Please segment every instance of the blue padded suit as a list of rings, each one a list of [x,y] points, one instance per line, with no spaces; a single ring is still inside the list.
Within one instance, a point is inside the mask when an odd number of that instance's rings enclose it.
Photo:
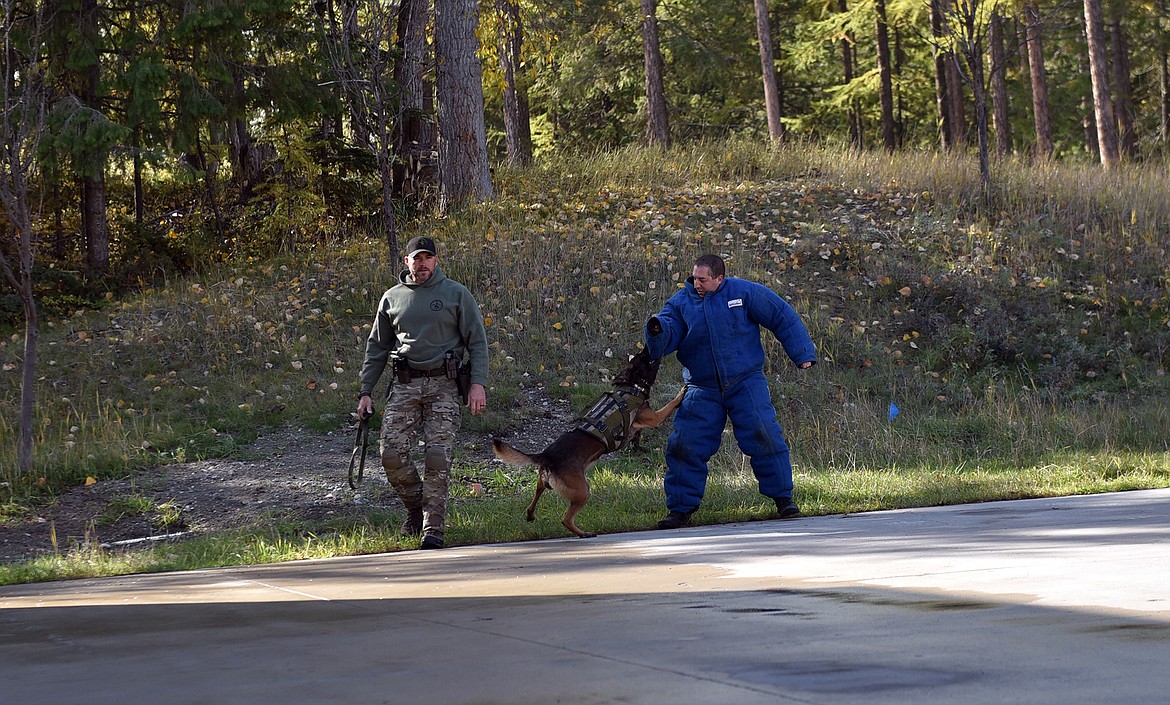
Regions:
[[[644,331],[648,352],[657,359],[676,351],[688,389],[676,416],[666,448],[666,472],[664,481],[667,509],[686,513],[696,510],[704,495],[708,473],[708,460],[719,449],[726,420],[730,419],[739,448],[749,457],[761,494],[771,498],[792,498],[793,482],[789,448],[783,436],[763,370],[765,356],[761,338],[761,328],[769,331],[779,340],[788,356],[796,365],[816,361],[816,350],[805,326],[791,306],[767,286],[727,276],[718,289],[701,297],[689,277],[686,286],[669,299],[656,317],[663,329],[657,336]]]

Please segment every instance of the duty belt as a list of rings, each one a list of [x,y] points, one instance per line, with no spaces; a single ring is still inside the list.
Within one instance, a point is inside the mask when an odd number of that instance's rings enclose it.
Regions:
[[[590,434],[599,439],[606,446],[606,452],[612,452],[622,447],[629,440],[628,432],[632,424],[632,417],[648,398],[648,392],[637,388],[620,387],[603,395],[594,406],[580,421],[576,429]]]
[[[446,375],[446,369],[443,367],[436,368],[431,370],[420,370],[412,367],[408,367],[410,374],[412,378],[426,377],[430,378],[444,376]]]

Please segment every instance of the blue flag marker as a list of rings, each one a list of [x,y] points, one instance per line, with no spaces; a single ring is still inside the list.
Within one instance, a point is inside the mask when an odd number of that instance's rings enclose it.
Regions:
[[[892,401],[889,407],[889,421],[893,421],[897,417],[900,412],[899,408]]]

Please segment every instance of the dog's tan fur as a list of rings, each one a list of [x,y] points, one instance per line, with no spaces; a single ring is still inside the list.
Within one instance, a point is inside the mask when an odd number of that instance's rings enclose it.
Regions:
[[[562,525],[582,539],[597,535],[583,531],[575,525],[575,517],[589,500],[590,490],[586,472],[607,450],[604,442],[587,432],[575,428],[564,433],[538,454],[530,455],[516,449],[498,439],[493,439],[493,450],[498,459],[513,465],[538,465],[538,477],[534,496],[526,511],[526,519],[533,522],[537,504],[546,488],[554,489],[570,503],[562,519]],[[631,415],[624,436],[635,439],[642,429],[657,427],[672,414],[682,401],[687,388],[683,387],[675,397],[657,412],[648,403],[644,403]],[[635,356],[619,377],[629,379],[649,390],[656,376],[658,364],[643,352]]]

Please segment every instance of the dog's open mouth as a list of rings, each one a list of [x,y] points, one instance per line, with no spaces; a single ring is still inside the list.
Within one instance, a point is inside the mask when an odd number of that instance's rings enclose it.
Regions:
[[[618,386],[634,387],[646,391],[654,384],[662,359],[651,358],[647,350],[643,349],[631,357],[630,362],[614,377],[613,384]]]

